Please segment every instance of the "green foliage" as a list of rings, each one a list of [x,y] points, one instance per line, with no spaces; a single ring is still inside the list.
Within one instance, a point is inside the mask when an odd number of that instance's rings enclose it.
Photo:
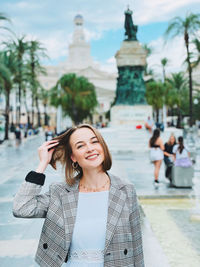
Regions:
[[[79,123],[89,116],[91,116],[97,104],[97,100],[94,85],[88,81],[85,77],[78,77],[73,73],[69,73],[71,74],[66,74],[61,77],[56,86],[51,89],[51,104],[57,107],[61,105],[63,110],[66,115],[69,115],[75,124]]]
[[[185,18],[177,17],[174,18],[169,22],[168,27],[165,33],[165,37],[171,37],[173,38],[177,36],[177,35],[181,35],[185,38],[188,36],[186,35],[191,35],[195,36],[200,26],[200,14],[196,14],[190,13]],[[184,40],[187,41],[186,39]]]
[[[146,84],[146,96],[147,102],[148,104],[153,106],[153,108],[157,110],[157,109],[161,109],[163,107],[164,103],[165,88],[163,84],[161,82],[153,81]]]
[[[184,77],[184,73],[180,72],[178,73],[173,73],[171,78],[168,78],[166,82],[167,82],[169,88],[168,94],[166,99],[166,103],[169,107],[174,108],[172,107],[176,106],[180,109],[183,114],[188,114],[188,107],[189,97],[188,82],[186,78]]]
[[[195,51],[191,53],[192,64],[192,68],[195,68],[198,64],[199,66],[200,60],[200,41],[198,39],[194,39],[193,42],[193,43],[195,46]]]
[[[13,80],[14,75],[13,75],[16,65],[16,60],[14,54],[10,51],[4,51],[0,53],[0,86],[5,96],[6,101],[5,110],[5,135],[4,139],[8,139],[9,138],[8,133],[9,125],[9,121],[10,103],[10,93],[12,88]]]

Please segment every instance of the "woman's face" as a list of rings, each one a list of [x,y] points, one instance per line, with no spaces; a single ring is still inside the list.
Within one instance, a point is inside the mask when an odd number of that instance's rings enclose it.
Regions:
[[[90,169],[102,167],[102,164],[104,160],[104,153],[102,145],[99,142],[96,136],[93,131],[88,128],[81,128],[79,129],[78,129],[71,135],[70,140],[70,144],[72,149],[72,153],[71,157],[72,161],[77,162],[82,169]]]
[[[173,144],[175,143],[175,138],[176,137],[172,136],[170,138],[170,143]]]

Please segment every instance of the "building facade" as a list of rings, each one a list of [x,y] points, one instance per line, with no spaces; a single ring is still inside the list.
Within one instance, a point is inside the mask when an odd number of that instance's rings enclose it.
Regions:
[[[93,121],[96,122],[101,121],[99,122],[105,121],[105,114],[110,108],[110,106],[113,101],[115,96],[116,84],[117,73],[109,73],[101,70],[98,64],[95,63],[91,55],[90,44],[86,41],[84,31],[84,21],[82,15],[77,15],[74,19],[74,27],[73,38],[72,42],[68,48],[68,58],[63,62],[55,66],[47,66],[45,67],[47,74],[46,76],[40,76],[39,79],[43,87],[48,90],[54,86],[55,86],[60,77],[64,74],[70,73],[74,73],[78,76],[83,76],[87,78],[90,82],[94,84],[99,105],[96,109],[96,114],[94,114]]]

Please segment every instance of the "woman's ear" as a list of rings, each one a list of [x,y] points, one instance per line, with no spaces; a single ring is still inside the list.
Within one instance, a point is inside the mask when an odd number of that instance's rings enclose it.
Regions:
[[[76,162],[76,159],[72,153],[71,158],[71,160],[74,162]]]

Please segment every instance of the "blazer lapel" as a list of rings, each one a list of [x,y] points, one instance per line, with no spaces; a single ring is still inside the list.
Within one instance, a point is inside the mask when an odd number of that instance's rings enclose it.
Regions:
[[[115,231],[115,228],[117,224],[119,218],[125,203],[126,198],[126,194],[122,191],[120,190],[112,184],[112,177],[110,177],[111,179],[111,183],[109,195],[108,206],[108,210],[107,225],[106,234],[105,249],[104,251],[105,253],[113,236]]]
[[[61,198],[63,210],[64,218],[64,223],[66,239],[66,245],[68,249],[72,238],[72,235],[76,218],[78,201],[79,190],[78,189],[78,183],[77,183],[72,187],[66,186],[66,189],[65,193],[62,194]]]

